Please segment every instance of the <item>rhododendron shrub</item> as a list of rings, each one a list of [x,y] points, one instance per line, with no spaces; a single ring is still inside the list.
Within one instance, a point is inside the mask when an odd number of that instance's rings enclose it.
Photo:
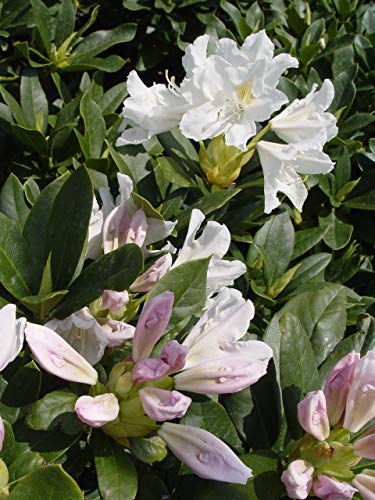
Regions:
[[[65,500],[226,499],[262,500],[319,498],[323,500],[375,500],[375,294],[373,217],[374,203],[373,74],[374,6],[365,0],[324,2],[231,0],[114,0],[98,3],[67,0],[4,0],[0,6],[0,144],[2,163],[0,186],[0,498]]]

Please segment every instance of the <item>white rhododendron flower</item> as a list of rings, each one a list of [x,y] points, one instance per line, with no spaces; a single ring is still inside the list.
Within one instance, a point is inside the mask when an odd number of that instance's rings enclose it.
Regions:
[[[87,257],[96,258],[100,255],[102,244],[105,254],[127,243],[134,243],[141,247],[152,244],[165,238],[171,234],[177,222],[166,221],[159,219],[148,217],[143,210],[137,207],[132,197],[133,183],[129,176],[118,172],[117,177],[119,185],[119,195],[114,201],[111,195],[108,188],[101,188],[99,192],[103,203],[100,210],[95,199],[94,203],[89,228]]]
[[[26,322],[25,318],[16,319],[16,306],[13,304],[8,304],[0,309],[1,340],[0,357],[0,371],[6,368],[7,365],[14,360],[22,349],[24,338],[24,331]]]
[[[297,143],[304,142],[322,148],[325,143],[337,135],[338,130],[336,124],[336,117],[330,113],[325,112],[330,105],[334,97],[334,87],[331,81],[326,79],[323,83],[320,90],[316,92],[317,85],[314,84],[309,94],[303,99],[297,99],[283,111],[271,120],[271,129],[282,139],[288,143]]]
[[[298,66],[298,61],[287,53],[273,57],[274,45],[263,30],[247,37],[240,49],[232,39],[225,38],[218,41],[214,54],[207,56],[206,51],[209,38],[207,34],[199,37],[190,48],[182,61],[188,74],[181,84],[181,92],[191,107],[183,116],[179,127],[185,136],[198,141],[215,137],[224,133],[227,145],[233,145],[246,152],[247,140],[256,134],[256,123],[269,119],[271,115],[289,101],[285,94],[275,88],[281,75],[287,68]]]
[[[206,258],[211,256],[207,276],[207,296],[210,296],[221,288],[225,286],[233,284],[234,280],[246,272],[246,265],[237,260],[228,261],[223,259],[224,255],[228,252],[231,240],[231,236],[227,227],[214,221],[208,221],[207,224],[200,237],[196,239],[196,235],[201,225],[205,218],[204,214],[198,209],[193,209],[191,215],[190,221],[186,237],[183,246],[179,252],[178,256],[172,267],[172,269],[187,261]]]
[[[281,144],[264,141],[260,141],[257,145],[257,150],[259,154],[264,176],[265,213],[269,213],[280,205],[281,203],[277,196],[278,192],[284,193],[291,201],[296,208],[301,211],[308,194],[307,189],[300,174],[318,174],[327,173],[333,169],[334,165],[329,156],[318,149],[310,146],[309,144]]]

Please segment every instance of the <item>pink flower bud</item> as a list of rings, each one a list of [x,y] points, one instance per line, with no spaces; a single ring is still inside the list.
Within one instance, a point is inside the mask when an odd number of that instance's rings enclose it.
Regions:
[[[126,323],[110,319],[99,320],[102,329],[108,340],[108,347],[117,347],[121,346],[124,342],[126,340],[132,339],[134,335],[135,327]]]
[[[159,421],[172,420],[176,418],[181,418],[186,412],[192,401],[190,398],[176,391],[168,391],[153,387],[144,387],[139,392],[139,396],[141,400],[144,411],[152,420]]]
[[[30,349],[36,360],[46,371],[56,376],[65,380],[92,385],[96,384],[98,377],[96,370],[58,334],[46,327],[31,323],[27,323],[25,330],[25,337]]]
[[[343,427],[352,432],[358,432],[364,425],[375,417],[375,349],[373,349],[358,361],[354,374],[354,377],[348,393]]]
[[[172,292],[166,291],[147,302],[144,307],[138,321],[134,335],[133,344],[133,352],[132,356],[134,361],[141,359],[147,358],[158,341],[162,336],[169,321],[171,315],[174,299],[174,295]]]
[[[355,455],[368,459],[375,459],[375,425],[371,426],[364,434],[353,443],[353,446]]]
[[[132,371],[132,380],[135,385],[138,385],[146,381],[157,379],[166,376],[170,368],[169,365],[159,358],[149,358],[140,360],[136,363]]]
[[[120,292],[109,290],[104,290],[102,297],[102,305],[103,309],[107,309],[112,312],[116,312],[124,306],[129,302],[129,296],[127,290]]]
[[[314,470],[313,466],[304,460],[295,460],[289,464],[288,468],[281,474],[281,480],[284,484],[286,488],[288,496],[293,499],[306,499],[311,489],[313,482],[312,478]]]
[[[173,340],[165,344],[161,352],[160,359],[166,363],[170,367],[169,374],[177,372],[181,370],[185,365],[186,357],[189,351],[188,347],[181,345],[177,340]]]
[[[158,259],[147,271],[137,278],[130,288],[132,292],[147,292],[171,269],[172,261],[172,257],[170,253],[168,253]]]
[[[95,428],[100,427],[116,419],[118,416],[120,409],[118,401],[115,395],[111,393],[107,393],[93,397],[89,396],[82,396],[76,401],[75,410],[78,417],[81,421]]]
[[[0,415],[0,453],[2,450],[5,437],[5,429],[3,421],[1,417]]]
[[[356,475],[352,482],[353,486],[355,486],[358,490],[363,499],[364,500],[375,500],[375,470],[371,469],[364,469],[360,474]]]
[[[246,484],[248,478],[252,477],[252,472],[235,454],[229,447],[214,435],[205,430],[198,428],[166,422],[159,429],[158,433],[167,444],[176,457],[188,466],[197,475],[201,478],[234,483]]]
[[[353,379],[355,368],[360,357],[361,356],[353,351],[352,352],[343,357],[330,371],[324,388],[324,392],[326,399],[328,416],[331,425],[336,425],[342,417],[345,408],[348,392]]]
[[[304,430],[320,441],[324,441],[328,436],[330,432],[330,428],[327,413],[326,402],[323,390],[316,391],[307,393],[304,399],[297,405],[298,413],[298,420]]]
[[[326,476],[320,473],[317,478],[313,484],[313,488],[315,495],[319,498],[323,500],[350,500],[353,496],[358,490],[357,490],[348,484],[344,482],[340,482],[330,477]]]
[[[224,394],[236,392],[257,382],[260,378],[266,374],[268,361],[260,360],[252,360],[245,357],[234,352],[230,352],[227,356],[203,362],[174,376],[176,389],[189,391],[201,394]]]
[[[146,237],[148,223],[147,225],[147,219],[145,214],[142,209],[138,209],[130,219],[129,227],[127,230],[124,244],[133,243],[141,247],[142,247]]]

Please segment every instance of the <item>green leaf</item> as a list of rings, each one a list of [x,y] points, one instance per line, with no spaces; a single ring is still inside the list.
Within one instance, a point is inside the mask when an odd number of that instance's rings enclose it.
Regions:
[[[31,210],[25,224],[23,234],[30,248],[31,252],[36,258],[36,259],[44,264],[47,260],[48,256],[48,250],[49,242],[47,233],[50,219],[55,200],[57,195],[68,178],[68,174],[65,174],[54,181],[44,188]]]
[[[14,297],[19,298],[32,294],[32,290],[37,288],[41,273],[41,267],[38,262],[33,259],[30,249],[17,227],[16,223],[0,212],[0,282]]]
[[[135,437],[129,439],[130,443],[130,449],[133,455],[143,462],[148,463],[160,462],[169,454],[166,448],[166,444],[162,438],[158,436],[154,436],[150,438],[139,438]]]
[[[170,157],[163,156],[156,159],[159,166],[164,177],[170,182],[180,187],[194,187],[194,184],[190,178],[184,170],[177,161]]]
[[[296,259],[308,251],[321,241],[323,235],[320,227],[316,227],[312,228],[298,231],[295,234],[295,243],[292,256],[292,260]]]
[[[40,156],[45,157],[48,155],[48,144],[45,137],[39,130],[23,127],[20,125],[11,124],[11,128],[13,133],[17,140],[40,155]]]
[[[303,35],[301,42],[301,47],[305,47],[305,46],[317,44],[322,36],[324,32],[325,27],[325,23],[324,18],[320,18],[315,21],[308,27]]]
[[[46,134],[48,119],[48,102],[44,91],[39,81],[38,75],[22,75],[21,80],[20,93],[21,105],[29,121],[30,128],[36,129],[43,134]]]
[[[230,199],[240,192],[240,189],[225,189],[227,190],[217,191],[209,194],[201,198],[196,202],[191,204],[189,207],[178,214],[178,222],[176,228],[179,231],[188,225],[190,218],[192,210],[196,208],[202,211],[205,215],[209,215],[209,214],[225,205]]]
[[[60,304],[56,308],[55,315],[57,318],[62,319],[85,306],[100,297],[105,289],[120,291],[127,290],[142,270],[143,264],[143,255],[141,249],[136,245],[132,244],[128,244],[99,258],[84,269],[84,270],[72,284],[69,289],[69,292]]]
[[[38,367],[32,360],[29,363],[19,369],[13,377],[8,382],[1,399],[4,404],[13,407],[25,406],[37,400],[40,390],[42,377]]]
[[[106,50],[114,45],[130,41],[134,38],[136,31],[136,24],[132,23],[124,23],[110,30],[104,30],[95,32],[85,37],[83,41],[75,48],[72,64],[84,63],[87,60]]]
[[[244,39],[252,32],[246,21],[242,16],[239,10],[231,2],[224,0],[220,0],[220,6],[229,16],[232,20],[238,32],[242,39]]]
[[[9,500],[24,500],[27,498],[33,498],[33,500],[61,500],[61,494],[63,493],[65,498],[72,500],[83,500],[84,496],[76,483],[63,469],[61,465],[49,465],[40,468],[28,475],[23,479],[19,481],[9,496]]]
[[[0,211],[17,223],[18,228],[22,231],[24,225],[30,210],[25,202],[24,191],[20,182],[14,174],[10,174],[3,187],[0,194]]]
[[[47,254],[51,253],[51,265],[54,290],[62,290],[66,289],[83,264],[83,259],[86,248],[86,239],[93,203],[93,188],[87,171],[83,166],[70,175],[56,196],[49,219],[47,235]]]
[[[322,271],[327,267],[333,257],[327,253],[317,253],[306,258],[299,262],[299,266],[295,273],[293,277],[285,289],[283,293],[287,294],[296,289],[300,286],[311,281],[315,277],[319,276]]]
[[[102,113],[99,107],[86,92],[81,101],[80,107],[80,111],[84,121],[85,126],[84,143],[84,153],[86,158],[92,157],[95,158],[100,158],[106,133],[106,128]]]
[[[368,192],[357,196],[352,198],[345,201],[344,205],[348,207],[363,210],[375,210],[375,190],[372,190]]]
[[[312,346],[306,333],[300,321],[295,316],[290,313],[285,313],[280,319],[279,323],[281,332],[280,353],[280,379],[283,396],[284,408],[289,429],[293,437],[297,439],[302,436],[303,432],[298,422],[297,413],[297,405],[307,392],[315,390],[320,388],[320,381]]]
[[[206,294],[207,272],[210,258],[202,259],[185,262],[170,271],[156,283],[148,295],[147,301],[165,291],[170,291],[174,293],[174,303],[171,317],[167,329],[168,332],[179,324],[202,310],[206,302]]]
[[[65,40],[73,33],[75,24],[75,10],[74,3],[70,0],[61,0],[60,6],[56,20],[56,27],[55,36],[54,40],[57,47],[60,47]]]
[[[105,92],[98,103],[98,105],[103,115],[111,113],[115,113],[119,107],[123,102],[128,93],[126,83],[122,82],[112,87]]]
[[[49,13],[48,7],[40,0],[30,0],[32,8],[32,14],[41,39],[45,49],[49,55],[51,47],[50,39],[51,27],[51,19]]]
[[[323,239],[327,246],[334,250],[338,250],[343,248],[349,243],[353,230],[353,226],[349,224],[344,223],[338,219],[333,210],[328,216],[324,217],[319,217],[319,225],[322,231],[323,235]]]
[[[58,425],[64,413],[73,413],[75,404],[78,398],[76,394],[70,392],[60,391],[54,391],[49,393],[40,400],[32,404],[28,415],[26,419],[27,424],[34,430],[49,430]]]
[[[15,98],[0,84],[0,91],[1,95],[8,107],[12,115],[18,124],[24,127],[28,127],[28,121],[27,117],[25,113]]]
[[[360,130],[366,127],[370,124],[374,122],[375,118],[375,115],[368,113],[357,113],[354,114],[344,121],[340,128],[340,137],[346,138],[350,138]]]
[[[34,205],[40,194],[40,190],[38,185],[33,179],[29,178],[24,184],[23,188],[25,193],[26,198],[30,205]]]
[[[287,269],[292,256],[294,244],[294,229],[287,212],[285,212],[271,218],[262,228],[266,233],[263,245],[264,255],[264,278],[266,286],[269,288]]]
[[[10,482],[17,480],[38,469],[45,464],[45,460],[39,453],[31,451],[25,451],[20,455],[10,464],[9,468]]]
[[[243,449],[241,441],[238,436],[234,425],[223,406],[217,402],[207,399],[206,401],[198,402],[192,402],[187,411],[180,421],[181,424],[187,425],[204,429],[210,432],[228,444],[238,452],[241,453]]]
[[[137,472],[127,453],[110,438],[99,431],[95,431],[92,442],[94,453],[94,458],[97,475],[100,494],[103,500],[132,500],[136,497],[137,489]]]

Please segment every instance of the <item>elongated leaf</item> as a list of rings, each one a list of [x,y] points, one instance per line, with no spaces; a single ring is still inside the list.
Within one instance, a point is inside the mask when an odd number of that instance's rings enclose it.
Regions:
[[[75,19],[75,8],[73,2],[70,0],[62,0],[60,6],[58,14],[56,21],[55,43],[58,48],[68,37],[74,31]]]
[[[295,232],[295,243],[292,256],[292,259],[295,259],[302,255],[315,246],[322,238],[322,232],[320,227],[311,228]]]
[[[127,290],[142,270],[143,264],[143,256],[142,252],[138,246],[133,244],[128,244],[99,258],[87,267],[72,284],[67,295],[57,307],[55,313],[56,317],[62,319],[85,306],[100,297],[105,289],[120,291]]]
[[[9,471],[9,478],[10,482],[17,480],[36,470],[45,464],[45,460],[39,453],[31,451],[26,451],[21,454],[10,464]]]
[[[82,258],[85,251],[85,245],[87,232],[91,215],[93,199],[93,189],[89,175],[84,167],[80,167],[66,181],[56,196],[51,213],[48,226],[47,239],[48,255],[51,251],[51,265],[54,290],[63,290],[67,288],[77,271],[78,266],[83,265]]]
[[[191,187],[195,185],[186,173],[178,163],[177,161],[170,157],[163,156],[157,159],[158,164],[164,177],[170,182],[180,187]]]
[[[106,436],[98,430],[93,437],[93,445],[95,465],[97,474],[100,493],[103,500],[132,500],[136,497],[137,489],[137,473],[135,467],[130,459],[128,454],[110,438]]]
[[[3,187],[0,194],[0,211],[17,223],[18,228],[22,231],[25,222],[28,216],[30,210],[27,205],[25,200],[23,187],[17,177],[12,173],[8,178]]]
[[[38,398],[41,385],[41,374],[39,369],[35,363],[32,361],[20,369],[9,381],[2,395],[2,402],[9,406],[16,407],[24,406],[34,402]]]
[[[51,28],[50,17],[49,13],[48,8],[41,0],[30,0],[32,8],[33,18],[35,21],[36,26],[39,32],[40,37],[44,46],[45,50],[49,53],[51,47],[50,38],[50,32]]]
[[[206,294],[207,272],[210,258],[195,260],[183,263],[168,273],[153,287],[148,296],[148,300],[156,296],[165,291],[170,291],[174,293],[174,302],[172,314],[167,329],[170,330],[186,319],[201,311],[206,302]]]
[[[328,216],[324,217],[319,217],[319,225],[322,231],[323,235],[323,239],[326,244],[334,250],[338,250],[344,248],[348,244],[353,230],[353,226],[349,224],[345,223],[341,221],[336,217],[334,212],[332,211]]]
[[[63,493],[65,498],[72,500],[83,500],[84,498],[82,493],[75,481],[63,469],[61,465],[48,465],[35,471],[28,475],[18,483],[9,496],[9,500],[24,500],[27,498],[33,498],[33,500],[61,500],[61,494]]]
[[[99,106],[92,100],[87,92],[81,100],[80,110],[85,124],[84,147],[84,152],[86,157],[100,158],[106,131],[105,123]]]
[[[299,267],[291,280],[288,284],[284,291],[286,294],[296,289],[301,285],[303,285],[312,280],[317,276],[327,267],[333,257],[327,253],[319,253],[307,257],[299,263]]]
[[[20,95],[22,107],[26,114],[31,128],[34,128],[45,134],[47,129],[48,111],[48,102],[44,91],[39,81],[38,75],[30,76],[23,75],[21,78]]]

